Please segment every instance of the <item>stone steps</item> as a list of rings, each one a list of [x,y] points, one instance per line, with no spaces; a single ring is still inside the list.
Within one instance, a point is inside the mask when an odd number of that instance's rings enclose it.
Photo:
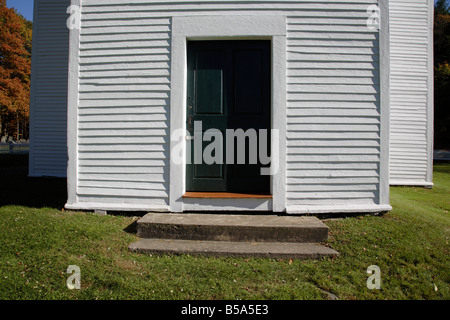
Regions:
[[[136,252],[162,254],[185,254],[215,256],[237,256],[304,259],[339,255],[335,250],[317,244],[327,240],[328,234],[328,227],[321,221],[314,217],[302,217],[267,215],[207,214],[171,214],[149,213],[137,221],[137,234],[141,240],[128,246],[130,250]]]
[[[288,259],[317,259],[328,256],[334,256],[339,254],[334,250],[322,245],[307,243],[301,243],[261,242],[242,242],[220,241],[179,240],[157,239],[143,239],[130,245],[129,249],[134,252],[153,254],[184,254],[210,256],[253,257]]]
[[[137,235],[142,238],[153,238],[199,240],[232,241],[277,242],[292,242],[313,243],[325,241],[328,235],[328,227],[318,219],[314,217],[282,217],[274,215],[233,215],[211,214],[148,214],[137,222]]]

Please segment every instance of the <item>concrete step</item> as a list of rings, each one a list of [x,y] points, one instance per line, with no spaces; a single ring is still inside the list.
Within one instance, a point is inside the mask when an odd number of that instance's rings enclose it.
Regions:
[[[210,241],[188,240],[147,239],[142,239],[130,245],[129,249],[134,252],[150,254],[184,254],[208,256],[248,257],[254,257],[288,259],[318,259],[324,257],[336,256],[340,254],[332,249],[318,244],[302,243],[268,242],[252,242]]]
[[[328,227],[321,221],[314,217],[302,217],[267,215],[244,215],[222,214],[167,214],[151,213],[146,215],[137,222],[137,234],[140,238],[161,239],[198,240],[242,242],[281,242],[304,243],[317,243],[327,240],[328,234]]]

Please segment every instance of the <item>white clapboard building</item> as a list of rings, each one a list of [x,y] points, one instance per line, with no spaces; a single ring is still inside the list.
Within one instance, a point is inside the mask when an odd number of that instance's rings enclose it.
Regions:
[[[31,143],[29,176],[68,177],[68,209],[163,211],[174,212],[220,210],[286,212],[290,214],[322,213],[379,212],[390,210],[388,185],[432,186],[433,110],[432,44],[433,2],[429,0],[262,0],[256,1],[228,0],[35,0],[31,92]],[[206,152],[209,140],[223,147],[232,140],[225,133],[239,128],[260,133],[266,129],[270,161],[242,165],[227,161],[211,163],[192,161],[192,146],[199,142],[200,150]],[[209,128],[223,134],[222,139],[210,133]],[[244,152],[253,152],[252,147],[244,143]],[[265,145],[258,134],[259,151]],[[216,156],[220,147],[210,154]]]

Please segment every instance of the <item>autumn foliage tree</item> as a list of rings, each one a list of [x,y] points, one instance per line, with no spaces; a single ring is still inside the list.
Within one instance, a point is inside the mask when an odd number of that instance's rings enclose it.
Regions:
[[[29,103],[30,91],[31,51],[32,26],[32,23],[19,14],[14,9],[6,7],[6,0],[0,0],[0,137],[12,137],[17,140],[28,138]]]

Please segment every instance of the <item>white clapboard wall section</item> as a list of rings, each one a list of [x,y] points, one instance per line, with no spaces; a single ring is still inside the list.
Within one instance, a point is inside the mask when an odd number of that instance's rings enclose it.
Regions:
[[[390,0],[390,7],[391,86],[391,98],[390,149],[390,184],[395,185],[415,185],[432,186],[432,181],[433,113],[433,77],[432,68],[433,62],[432,51],[433,1],[427,0]]]
[[[379,75],[379,43],[378,30],[370,30],[367,26],[367,8],[377,1],[333,2],[322,7],[319,2],[310,5],[321,8],[301,13],[288,15],[287,38],[288,51],[287,76],[288,89],[287,132],[288,137],[287,192],[287,212],[303,212],[305,207],[324,206],[334,211],[350,206],[358,206],[366,208],[378,203],[380,176],[380,102]]]
[[[66,11],[71,0],[39,0],[34,3],[33,44],[31,81],[30,120],[30,153],[29,176],[48,176],[65,177],[67,165],[67,95],[69,30],[66,26]]]
[[[123,204],[132,208],[168,209],[169,187],[169,140],[170,44],[170,18],[167,13],[151,12],[152,6],[137,7],[125,5],[104,6],[109,3],[125,3],[102,1],[84,1],[80,42],[80,63],[78,127],[78,185],[77,194],[79,202],[111,204]]]
[[[169,207],[169,110],[171,31],[171,17],[185,15],[282,15],[287,17],[288,103],[287,209],[294,213],[307,207],[320,206],[340,207],[351,206],[368,206],[379,204],[380,164],[380,122],[379,41],[378,32],[367,29],[368,6],[379,3],[375,0],[279,1],[221,1],[83,0],[80,45],[80,67],[78,125],[78,202],[95,203],[107,203],[159,209]]]

